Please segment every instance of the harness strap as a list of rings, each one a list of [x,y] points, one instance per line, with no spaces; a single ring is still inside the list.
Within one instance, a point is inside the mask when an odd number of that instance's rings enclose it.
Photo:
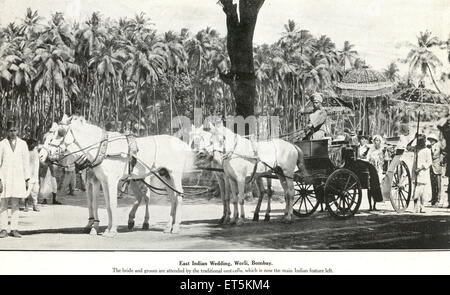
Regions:
[[[102,137],[96,156],[90,165],[90,168],[93,168],[99,166],[103,161],[105,159],[108,146],[108,133],[104,130],[103,129]]]

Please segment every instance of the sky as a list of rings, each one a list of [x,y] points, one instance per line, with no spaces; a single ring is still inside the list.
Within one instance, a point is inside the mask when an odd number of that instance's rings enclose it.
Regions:
[[[414,42],[420,31],[430,30],[435,36],[446,40],[450,35],[450,0],[266,0],[259,15],[254,38],[255,44],[271,43],[280,38],[288,19],[294,19],[300,28],[309,30],[317,37],[324,34],[330,36],[340,50],[345,40],[349,40],[370,66],[378,70],[386,68],[389,63],[400,58],[405,58],[408,50],[404,42]],[[3,26],[12,21],[18,21],[23,18],[27,7],[37,10],[46,18],[53,12],[62,11],[70,18],[85,21],[93,11],[100,11],[102,15],[114,18],[127,16],[131,17],[142,11],[150,17],[159,31],[176,30],[186,27],[195,32],[208,26],[215,28],[224,36],[226,35],[225,16],[216,0],[0,0],[0,25]],[[439,50],[435,52],[442,61],[446,61],[444,51]],[[400,65],[403,75],[408,67]],[[449,67],[448,63],[444,63],[445,68]]]

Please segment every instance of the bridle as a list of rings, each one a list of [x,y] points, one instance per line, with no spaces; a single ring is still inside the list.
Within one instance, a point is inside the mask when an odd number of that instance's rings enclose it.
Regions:
[[[76,138],[70,125],[66,124],[59,124],[62,125],[68,125],[64,135],[58,144],[52,143],[53,137],[47,145],[56,149],[57,160],[50,160],[51,163],[61,167],[67,168],[75,164],[80,171],[87,168],[93,168],[101,164],[104,159],[106,155],[107,146],[109,141],[108,137],[108,133],[102,129],[102,136],[100,141],[83,148]],[[76,154],[81,153],[72,163],[65,165],[60,164],[59,162],[68,157]],[[72,152],[64,153],[65,155],[57,157],[60,155],[65,151],[67,151],[69,146],[73,145],[73,144],[77,146],[78,149]],[[93,149],[98,148],[95,158],[91,161],[88,151]],[[69,133],[72,135],[73,141],[69,143],[66,142],[66,138]],[[52,155],[51,151],[44,145],[43,148],[48,152],[48,156]]]

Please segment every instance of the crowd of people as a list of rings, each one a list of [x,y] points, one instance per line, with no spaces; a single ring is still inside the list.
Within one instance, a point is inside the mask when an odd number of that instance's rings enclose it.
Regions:
[[[11,120],[6,123],[7,134],[5,138],[0,141],[0,238],[5,238],[8,234],[7,228],[8,224],[8,217],[10,217],[10,236],[20,238],[21,235],[18,229],[19,213],[21,211],[28,212],[30,206],[33,211],[39,212],[38,199],[41,198],[41,204],[50,204],[47,200],[48,195],[52,194],[52,200],[51,204],[59,205],[62,203],[57,200],[58,187],[60,191],[69,190],[69,194],[73,195],[76,187],[76,173],[74,165],[69,165],[63,168],[58,186],[57,176],[57,169],[61,169],[48,163],[42,163],[39,158],[38,148],[39,144],[38,140],[32,138],[29,127],[25,127],[21,139],[16,121]],[[7,212],[10,207],[11,213]]]
[[[432,206],[437,206],[441,200],[443,166],[449,167],[450,155],[450,118],[448,110],[436,127],[440,131],[440,135],[430,133],[428,135],[416,133],[413,139],[410,138],[409,130],[400,136],[398,141],[394,144],[386,145],[386,139],[379,135],[375,135],[370,137],[363,134],[351,136],[341,136],[345,141],[358,146],[357,159],[369,162],[377,171],[379,182],[381,184],[388,168],[389,163],[392,159],[397,148],[414,152],[414,157],[412,169],[412,177],[414,184],[413,194],[414,206],[414,212],[421,213],[425,213],[424,206],[425,200],[429,200]],[[311,96],[311,102],[313,106],[313,110],[309,114],[309,123],[306,128],[306,136],[302,139],[307,140],[314,140],[326,138],[326,128],[327,114],[322,105],[323,97],[321,93],[316,93]],[[448,197],[448,208],[450,208],[450,189],[447,189]],[[450,168],[447,168],[445,174],[446,178],[450,176]],[[370,208],[375,208],[375,204]]]
[[[400,138],[396,145],[388,145],[383,137],[379,135],[371,137],[363,135],[359,135],[358,152],[358,158],[370,162],[377,170],[381,182],[386,172],[389,162],[392,158],[395,148],[404,150],[414,152],[414,156],[412,168],[412,178],[414,186],[413,192],[414,208],[414,212],[419,213],[425,213],[424,204],[428,200],[434,208],[441,203],[442,183],[442,177],[450,177],[450,170],[443,167],[449,167],[450,153],[450,116],[445,117],[436,126],[441,134],[435,134],[431,133],[427,135],[420,133],[415,134],[411,141],[408,134],[403,134]],[[447,188],[448,200],[448,204],[447,208],[450,208],[450,190]],[[445,175],[442,174],[445,168]]]

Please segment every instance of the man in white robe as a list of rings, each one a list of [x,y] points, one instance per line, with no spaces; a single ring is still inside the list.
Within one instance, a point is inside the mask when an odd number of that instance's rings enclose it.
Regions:
[[[28,211],[28,200],[30,200],[33,207],[33,211],[40,211],[37,206],[38,200],[39,188],[40,190],[39,181],[39,170],[40,162],[39,157],[38,146],[37,148],[38,142],[31,138],[26,141],[28,146],[28,148],[30,155],[30,179],[27,193],[28,199],[25,200],[25,210],[23,211]]]
[[[0,205],[0,238],[7,237],[8,213],[8,203],[11,202],[11,230],[10,235],[19,238],[22,237],[18,231],[19,211],[19,200],[27,197],[27,193],[28,183],[31,177],[29,164],[30,164],[28,147],[25,141],[17,137],[18,129],[14,121],[7,121],[7,137],[0,142],[0,178],[1,184]]]

